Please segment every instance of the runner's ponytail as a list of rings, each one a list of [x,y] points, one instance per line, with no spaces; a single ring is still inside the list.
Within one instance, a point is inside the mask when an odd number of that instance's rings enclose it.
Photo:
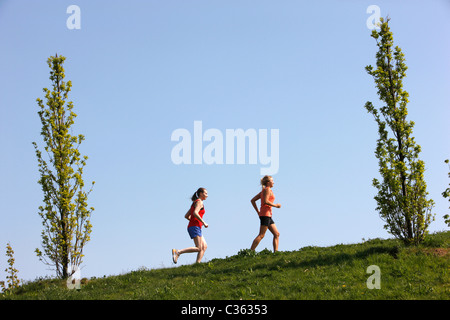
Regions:
[[[200,195],[200,193],[202,193],[206,190],[203,188],[199,188],[193,195],[191,198],[192,201],[196,201],[195,200],[199,199]]]
[[[265,187],[269,181],[272,177],[268,175],[264,176],[261,180],[261,182],[260,180],[262,186]]]

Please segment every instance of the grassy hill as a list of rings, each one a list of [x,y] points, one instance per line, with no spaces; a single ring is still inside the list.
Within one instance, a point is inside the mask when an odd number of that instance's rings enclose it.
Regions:
[[[243,249],[235,255],[224,259],[214,259],[201,264],[187,265],[170,268],[147,270],[143,269],[120,275],[101,278],[83,279],[80,290],[68,290],[64,281],[53,279],[41,279],[23,285],[12,294],[1,296],[5,299],[107,299],[197,300],[201,299],[218,300],[230,300],[323,299],[429,299],[450,300],[450,231],[432,234],[420,247],[406,247],[394,239],[375,239],[356,244],[337,245],[329,247],[305,247],[295,251],[273,253],[266,249],[258,253]],[[377,265],[381,270],[380,289],[368,289],[366,281],[372,274],[366,272],[370,265]]]

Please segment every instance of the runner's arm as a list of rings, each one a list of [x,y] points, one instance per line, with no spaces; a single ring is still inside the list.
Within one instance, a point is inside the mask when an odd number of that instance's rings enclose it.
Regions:
[[[195,204],[193,214],[195,218],[199,220],[207,229],[208,225],[200,216],[199,213],[200,210],[203,206],[202,200],[195,202]]]
[[[254,196],[251,200],[252,206],[253,206],[255,210],[258,214],[258,216],[260,212],[257,207],[256,202],[258,200],[261,198],[261,193],[258,193],[258,194]]]
[[[191,216],[190,213],[191,209],[189,209],[185,215],[184,217],[188,220],[190,220]]]
[[[263,194],[262,199],[263,203],[269,206],[276,207],[276,208],[280,208],[282,206],[279,204],[274,204],[270,202],[269,201],[269,191],[268,193],[267,189],[266,187],[263,191]]]

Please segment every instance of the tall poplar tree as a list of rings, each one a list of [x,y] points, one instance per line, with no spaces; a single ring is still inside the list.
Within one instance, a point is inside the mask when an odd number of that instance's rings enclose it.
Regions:
[[[405,63],[404,55],[397,45],[394,49],[393,35],[389,27],[389,18],[381,20],[379,31],[374,29],[371,36],[376,40],[378,51],[376,55],[376,68],[369,65],[365,69],[374,79],[380,100],[384,105],[377,110],[370,101],[366,103],[365,107],[374,117],[378,125],[379,138],[377,144],[375,154],[379,161],[379,172],[382,180],[374,179],[372,184],[379,190],[375,198],[380,216],[385,222],[385,229],[396,237],[408,244],[417,244],[424,240],[429,225],[434,218],[434,214],[431,213],[434,204],[433,200],[427,198],[426,183],[424,179],[425,166],[423,161],[418,158],[422,148],[415,142],[412,131],[415,122],[407,120],[407,106],[409,94],[403,88],[403,80],[406,75],[407,67]]]
[[[36,99],[40,109],[38,113],[42,124],[41,134],[45,145],[44,150],[49,160],[45,160],[35,141],[33,143],[36,153],[40,175],[39,183],[44,194],[44,205],[39,207],[39,214],[42,219],[43,228],[42,235],[42,243],[43,251],[36,249],[37,254],[41,261],[55,268],[58,277],[65,278],[69,277],[82,262],[84,245],[90,240],[91,227],[90,218],[93,208],[88,208],[87,201],[88,196],[92,189],[94,182],[88,192],[84,191],[83,169],[86,164],[87,156],[82,157],[78,149],[84,139],[84,135],[72,136],[71,133],[76,115],[73,111],[73,102],[66,102],[72,85],[71,81],[64,82],[65,76],[63,66],[66,57],[56,55],[50,57],[47,62],[50,68],[50,78],[52,85],[52,91],[44,87],[46,104],[40,98]]]

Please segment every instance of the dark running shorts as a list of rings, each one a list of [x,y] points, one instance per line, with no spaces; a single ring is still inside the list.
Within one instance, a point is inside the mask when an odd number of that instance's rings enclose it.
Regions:
[[[268,226],[275,223],[272,218],[273,217],[263,216],[258,217],[260,218],[261,224],[263,226]]]

